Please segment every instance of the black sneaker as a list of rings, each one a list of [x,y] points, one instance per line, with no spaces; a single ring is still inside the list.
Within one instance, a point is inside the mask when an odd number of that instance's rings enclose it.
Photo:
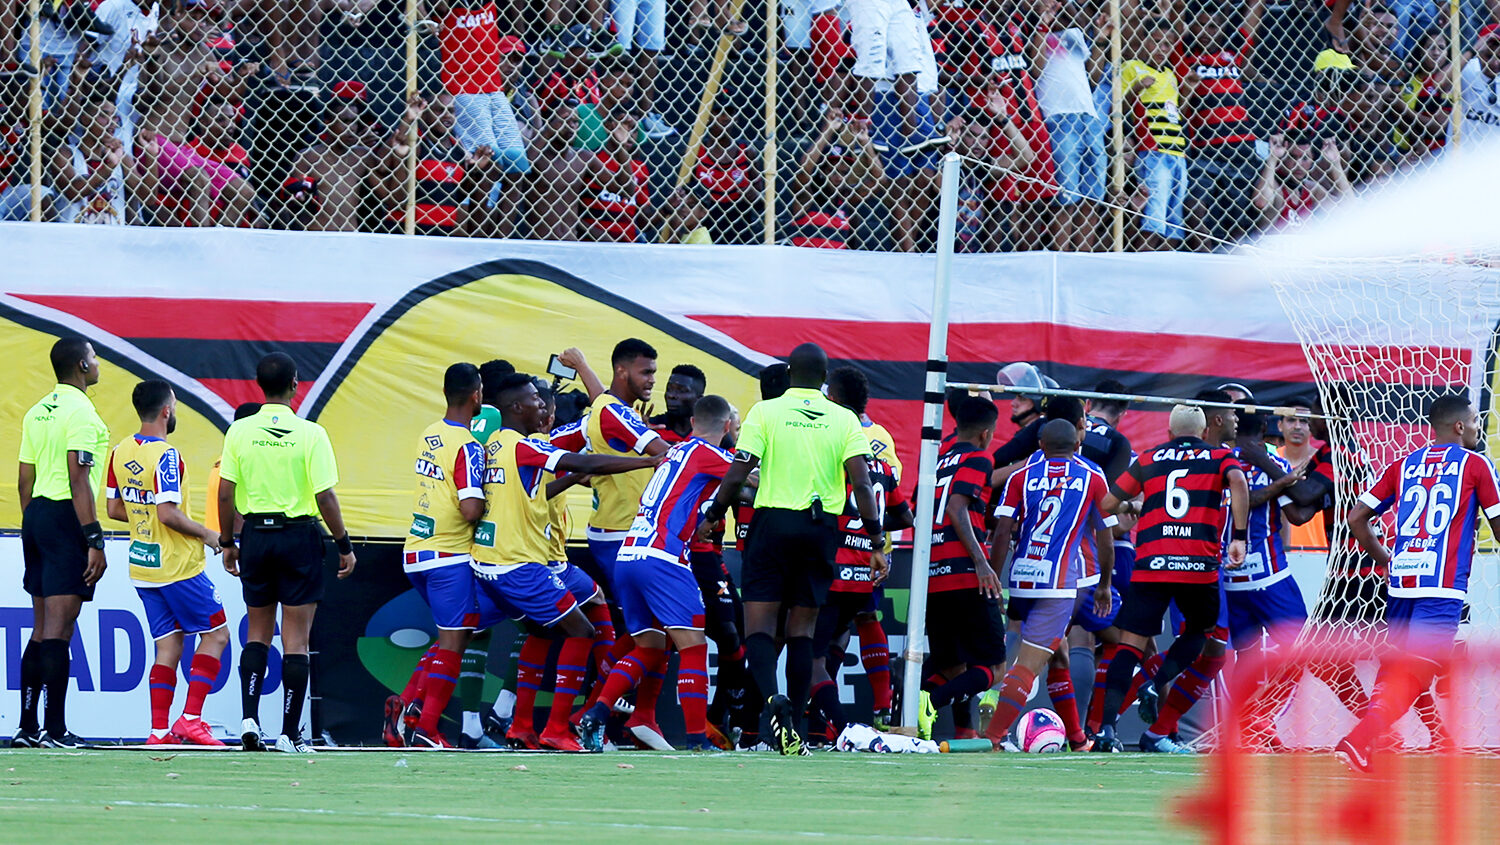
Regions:
[[[773,742],[770,744],[784,756],[807,756],[802,740],[795,727],[795,711],[790,701],[786,696],[778,694],[771,697],[768,702],[770,709],[770,722]]]
[[[41,732],[38,730],[32,730],[18,729],[15,734],[10,743],[10,748],[35,748],[40,747]]]
[[[87,742],[70,731],[65,731],[58,736],[54,736],[44,730],[39,736],[38,747],[60,749],[78,749],[86,746]]]
[[[1117,738],[1115,727],[1111,725],[1105,725],[1096,736],[1092,751],[1099,753],[1118,753],[1124,750],[1122,742]]]
[[[1159,715],[1160,696],[1153,681],[1147,681],[1139,688],[1137,706],[1138,714],[1144,724],[1148,726],[1154,724]]]

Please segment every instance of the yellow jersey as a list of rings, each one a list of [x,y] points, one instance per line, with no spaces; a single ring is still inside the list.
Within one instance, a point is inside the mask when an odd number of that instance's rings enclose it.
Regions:
[[[883,461],[890,466],[898,483],[901,479],[902,465],[897,455],[893,438],[884,426],[874,421],[862,421],[862,427],[869,440],[871,454],[875,459]]]
[[[161,438],[133,435],[113,448],[108,462],[106,496],[124,502],[130,528],[129,567],[131,580],[155,584],[172,583],[190,578],[204,571],[205,554],[202,539],[181,533],[163,525],[158,518],[157,508],[160,503],[173,503],[191,520],[192,516],[186,497],[185,466],[177,450]]]
[[[1180,157],[1185,156],[1186,141],[1181,121],[1178,85],[1175,73],[1170,67],[1156,69],[1139,60],[1131,60],[1121,63],[1120,90],[1128,92],[1139,79],[1151,78],[1154,82],[1139,92],[1135,109],[1137,150],[1160,152]]]
[[[516,429],[504,428],[492,435],[485,447],[486,459],[484,486],[486,513],[474,530],[471,551],[475,563],[506,567],[530,563],[547,563],[553,559],[552,533],[549,505],[544,488],[544,475],[555,470],[559,460],[570,452],[557,449],[547,442],[525,438]]]
[[[461,514],[461,503],[464,499],[484,499],[485,454],[482,447],[467,427],[444,420],[435,421],[420,435],[413,467],[415,484],[412,520],[404,545],[405,552],[428,551],[451,554],[469,554],[475,528]],[[408,564],[407,569],[422,568],[422,564]]]
[[[622,457],[642,456],[651,442],[660,438],[628,405],[606,391],[599,395],[592,403],[587,414],[585,428],[588,451],[595,454]],[[590,535],[596,539],[623,540],[634,521],[643,492],[653,473],[652,469],[644,468],[638,471],[594,477],[595,509],[589,523]]]
[[[562,562],[568,560],[566,547],[570,529],[570,523],[567,505],[567,493],[548,499],[550,537],[552,550],[551,562]],[[543,488],[542,495],[546,496],[545,487],[557,478],[556,473],[549,470],[543,472],[542,484]],[[550,445],[552,441],[548,433],[536,433],[530,438]]]

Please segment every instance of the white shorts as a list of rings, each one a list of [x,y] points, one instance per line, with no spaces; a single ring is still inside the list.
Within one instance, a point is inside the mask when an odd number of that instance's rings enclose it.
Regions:
[[[856,55],[853,74],[862,78],[885,79],[923,72],[925,60],[931,55],[930,43],[917,15],[906,0],[848,0],[846,7],[850,15],[851,39]]]
[[[665,12],[666,0],[611,0],[609,8],[612,20],[615,26],[617,43],[627,51],[636,48],[659,52],[665,48],[666,21]]]
[[[791,49],[807,50],[812,48],[811,33],[812,19],[818,15],[839,8],[839,0],[781,0],[779,9],[780,21],[784,30],[784,46]]]

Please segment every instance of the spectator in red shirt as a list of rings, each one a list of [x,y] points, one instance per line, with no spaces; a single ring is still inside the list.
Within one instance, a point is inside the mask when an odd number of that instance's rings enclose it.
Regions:
[[[859,248],[866,202],[879,182],[882,164],[871,143],[868,131],[858,124],[846,124],[840,117],[828,117],[820,134],[804,156],[794,183],[794,195],[787,241],[792,246],[831,249]]]
[[[1318,206],[1329,199],[1336,199],[1348,193],[1351,187],[1344,170],[1338,145],[1332,137],[1324,137],[1320,140],[1304,132],[1289,138],[1278,134],[1271,137],[1270,153],[1263,168],[1254,202],[1266,225],[1275,228],[1296,226],[1313,213]]]
[[[441,21],[439,32],[442,48],[442,80],[445,90],[454,96],[455,122],[454,133],[466,151],[472,154],[480,147],[487,147],[503,174],[525,174],[530,167],[522,134],[506,90],[515,81],[506,79],[501,72],[501,36],[498,26],[495,0],[435,0],[432,8]]]
[[[190,146],[206,160],[222,163],[246,180],[251,177],[248,151],[239,143],[240,129],[239,110],[225,99],[213,95],[205,103],[196,123],[197,130],[190,141]]]
[[[633,243],[640,239],[639,223],[641,213],[650,203],[649,172],[644,162],[637,158],[638,117],[632,113],[616,112],[607,117],[605,124],[610,136],[605,146],[589,164],[580,201],[581,239],[587,241]]]
[[[588,52],[589,32],[587,27],[580,25],[569,28],[556,40],[551,56],[558,63],[537,86],[536,95],[539,107],[544,114],[560,105],[570,108],[583,104],[598,104],[601,99],[599,78]]]
[[[739,138],[737,120],[740,112],[735,100],[736,92],[723,88],[715,99],[714,110],[695,163],[693,177],[708,208],[707,224],[715,244],[752,244],[762,241],[764,179],[758,160],[753,156],[749,144]]]

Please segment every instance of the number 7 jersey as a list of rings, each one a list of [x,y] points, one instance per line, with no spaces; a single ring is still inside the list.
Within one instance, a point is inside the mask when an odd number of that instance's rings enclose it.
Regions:
[[[1453,443],[1422,448],[1391,464],[1372,488],[1360,496],[1360,501],[1380,514],[1395,506],[1396,537],[1389,569],[1389,595],[1403,598],[1465,598],[1472,561],[1479,513],[1490,519],[1500,514],[1500,489],[1493,464],[1485,457]]]

